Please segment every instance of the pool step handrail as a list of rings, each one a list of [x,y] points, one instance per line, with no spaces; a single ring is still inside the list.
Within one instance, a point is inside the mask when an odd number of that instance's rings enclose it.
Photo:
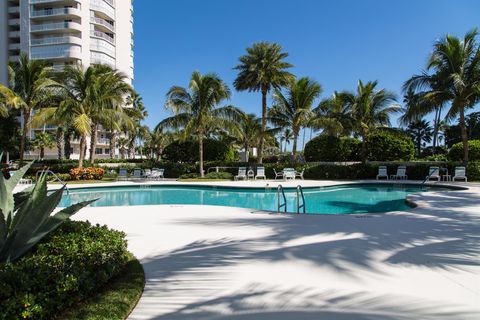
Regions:
[[[280,183],[277,188],[277,213],[280,213],[282,207],[284,209],[285,214],[287,211],[287,203],[286,198],[283,187]],[[281,203],[281,201],[280,194],[281,194],[283,199],[283,203]]]
[[[432,176],[437,173],[440,174],[440,169],[439,167],[437,168],[427,175],[426,177],[421,184],[422,185],[423,185],[428,181],[429,181]]]
[[[296,193],[297,191],[297,214],[300,214],[300,210],[301,208],[303,212],[301,213],[305,214],[306,213],[305,200],[302,186],[298,184],[297,188]],[[300,203],[300,198],[301,196],[302,204],[300,204]]]
[[[49,182],[56,182],[56,181],[60,182],[64,186],[68,196],[69,194],[69,189],[66,183],[58,177],[59,176],[52,171],[50,170],[40,170],[36,172],[36,181],[38,181],[38,176],[44,174],[48,175],[50,174],[54,176],[54,180]]]

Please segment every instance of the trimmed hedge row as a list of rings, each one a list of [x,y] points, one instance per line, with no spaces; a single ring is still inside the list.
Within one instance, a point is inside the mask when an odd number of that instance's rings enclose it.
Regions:
[[[19,260],[13,263],[0,264],[0,319],[52,319],[58,313],[70,307],[79,301],[92,295],[112,278],[122,271],[128,260],[127,244],[124,233],[109,229],[105,226],[93,226],[87,222],[78,222],[68,221],[44,239],[28,254]]]

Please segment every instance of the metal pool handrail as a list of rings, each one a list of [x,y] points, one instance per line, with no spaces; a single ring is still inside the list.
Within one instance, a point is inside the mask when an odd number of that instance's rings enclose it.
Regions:
[[[66,183],[57,176],[53,171],[49,170],[40,170],[36,172],[36,181],[38,181],[38,176],[42,174],[44,174],[49,175],[49,174],[53,175],[55,179],[52,181],[50,182],[54,182],[57,181],[63,184],[65,188],[66,192],[67,190],[67,195],[69,195],[69,188],[68,188]]]
[[[302,186],[300,185],[298,185],[297,188],[297,214],[300,214],[300,209],[304,209],[303,210],[304,215],[306,213],[305,200]],[[301,206],[300,204],[300,197],[301,195],[302,202]]]
[[[287,210],[287,203],[286,198],[283,187],[282,185],[278,185],[277,190],[277,212],[280,213],[280,209],[283,207],[284,207],[284,211],[286,214]],[[283,199],[283,204],[281,204],[280,195],[281,192]]]

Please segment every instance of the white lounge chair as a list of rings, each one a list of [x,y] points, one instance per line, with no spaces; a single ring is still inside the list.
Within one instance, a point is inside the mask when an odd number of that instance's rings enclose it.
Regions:
[[[305,169],[304,170],[303,168],[301,172],[296,171],[295,173],[295,177],[298,178],[302,178],[300,179],[304,180],[303,174],[304,174]]]
[[[273,169],[275,176],[275,180],[277,180],[277,178],[283,178],[284,176],[283,177],[283,172],[278,172],[274,169]]]
[[[118,170],[120,171],[119,172],[117,178],[119,180],[128,180],[128,173],[127,169],[122,168]]]
[[[153,179],[164,179],[164,173],[165,169],[153,168],[151,174],[150,178]]]
[[[426,177],[425,180],[429,180],[428,181],[432,179],[437,179],[435,180],[439,181],[441,180],[440,173],[440,168],[436,166],[434,166],[429,168],[429,173]]]
[[[144,169],[144,175],[146,178],[150,178],[152,175],[152,170],[150,169]]]
[[[236,181],[240,179],[247,180],[247,176],[246,167],[239,167],[238,174],[234,177],[234,181],[235,179]]]
[[[378,169],[378,173],[376,177],[377,181],[378,180],[381,178],[386,178],[388,180],[389,178],[386,166],[379,166]]]
[[[294,168],[285,168],[283,171],[283,176],[285,180],[290,180],[288,179],[295,180],[296,174],[296,172]]]
[[[265,180],[266,180],[265,169],[264,167],[258,167],[257,169],[257,173],[255,177],[255,180],[259,179],[257,178],[261,178]]]
[[[460,167],[455,167],[455,173],[453,178],[451,179],[454,181],[456,181],[456,179],[463,179],[466,183],[467,181],[466,172],[466,168],[463,166],[458,166]]]
[[[398,180],[407,180],[408,178],[408,176],[406,174],[406,166],[400,166],[396,168],[398,169],[397,170],[396,174],[390,176],[391,179]]]

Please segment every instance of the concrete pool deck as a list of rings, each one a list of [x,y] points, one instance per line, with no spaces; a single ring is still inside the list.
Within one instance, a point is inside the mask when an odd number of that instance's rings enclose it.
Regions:
[[[129,248],[143,264],[146,276],[146,287],[142,297],[129,319],[249,319],[476,319],[480,319],[480,186],[476,184],[454,184],[469,186],[468,190],[431,192],[410,196],[420,206],[412,210],[368,215],[282,215],[229,207],[174,205],[117,207],[89,207],[76,214],[74,218],[104,224],[127,233]],[[247,182],[206,182],[202,184],[245,186],[276,187],[276,181]],[[297,181],[291,182],[277,181],[285,186],[322,186],[342,183],[338,181]],[[152,184],[186,184],[177,182],[165,181]],[[137,183],[124,181],[113,185]]]

